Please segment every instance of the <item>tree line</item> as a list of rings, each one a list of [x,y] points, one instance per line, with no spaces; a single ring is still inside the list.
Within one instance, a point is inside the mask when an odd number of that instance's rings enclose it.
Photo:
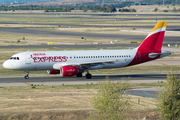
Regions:
[[[85,12],[88,10],[92,10],[94,12],[100,11],[101,12],[116,12],[116,8],[120,8],[130,5],[128,4],[118,4],[116,5],[102,5],[104,6],[98,5],[74,5],[76,6],[68,5],[52,6],[42,6],[36,5],[20,6],[9,6],[1,5],[0,7],[0,11],[7,11],[24,10],[44,10],[44,12],[71,12],[71,10],[83,10]],[[131,10],[126,10],[123,12],[131,12]]]

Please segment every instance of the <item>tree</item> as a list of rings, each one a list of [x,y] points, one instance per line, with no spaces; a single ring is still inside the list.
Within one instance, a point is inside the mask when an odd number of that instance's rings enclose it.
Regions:
[[[130,12],[136,12],[136,10],[134,9],[130,9]]]
[[[173,7],[172,13],[173,12],[177,12],[176,7]]]
[[[157,12],[158,9],[156,8],[155,7],[154,12]]]
[[[163,12],[168,12],[168,10],[163,10]]]
[[[44,12],[49,12],[48,9],[45,9]]]
[[[92,117],[92,119],[95,119],[100,120],[98,119],[105,120],[103,119],[109,120],[126,119],[123,117],[125,117],[124,115],[128,109],[130,109],[129,101],[129,97],[128,96],[123,94],[125,90],[129,88],[129,84],[128,84],[126,79],[125,82],[112,83],[109,79],[110,78],[106,77],[107,82],[106,80],[103,84],[104,85],[99,85],[99,90],[98,90],[96,95],[93,97],[92,101],[93,107],[97,110],[98,114],[90,117]]]
[[[159,94],[157,96],[157,106],[160,112],[160,119],[165,120],[176,120],[174,119],[178,120],[180,117],[180,80],[178,76],[174,74],[173,75],[173,71],[169,74],[168,74],[167,78],[166,82],[167,81],[165,86],[163,90],[159,92]]]

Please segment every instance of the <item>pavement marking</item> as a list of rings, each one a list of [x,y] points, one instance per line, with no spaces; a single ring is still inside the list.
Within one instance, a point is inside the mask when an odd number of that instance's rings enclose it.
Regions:
[[[22,82],[24,83],[30,86],[31,86],[31,84],[26,82]]]

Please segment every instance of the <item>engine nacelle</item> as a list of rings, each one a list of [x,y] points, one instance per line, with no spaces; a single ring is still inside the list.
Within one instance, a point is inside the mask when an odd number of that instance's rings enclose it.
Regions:
[[[47,70],[47,73],[50,74],[60,74],[60,70]]]
[[[78,71],[78,67],[76,66],[62,66],[60,69],[61,76],[73,76],[77,75]]]

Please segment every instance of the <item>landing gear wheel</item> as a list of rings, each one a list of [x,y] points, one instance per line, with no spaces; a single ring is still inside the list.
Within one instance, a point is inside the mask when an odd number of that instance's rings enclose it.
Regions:
[[[80,72],[75,76],[80,77],[82,77],[82,73]]]
[[[29,79],[29,71],[28,70],[24,71],[26,72],[26,75],[24,77],[25,79]]]
[[[90,74],[86,74],[86,78],[89,79],[93,78],[92,77],[92,75]]]
[[[27,75],[23,77],[26,79],[29,79],[29,76]]]

